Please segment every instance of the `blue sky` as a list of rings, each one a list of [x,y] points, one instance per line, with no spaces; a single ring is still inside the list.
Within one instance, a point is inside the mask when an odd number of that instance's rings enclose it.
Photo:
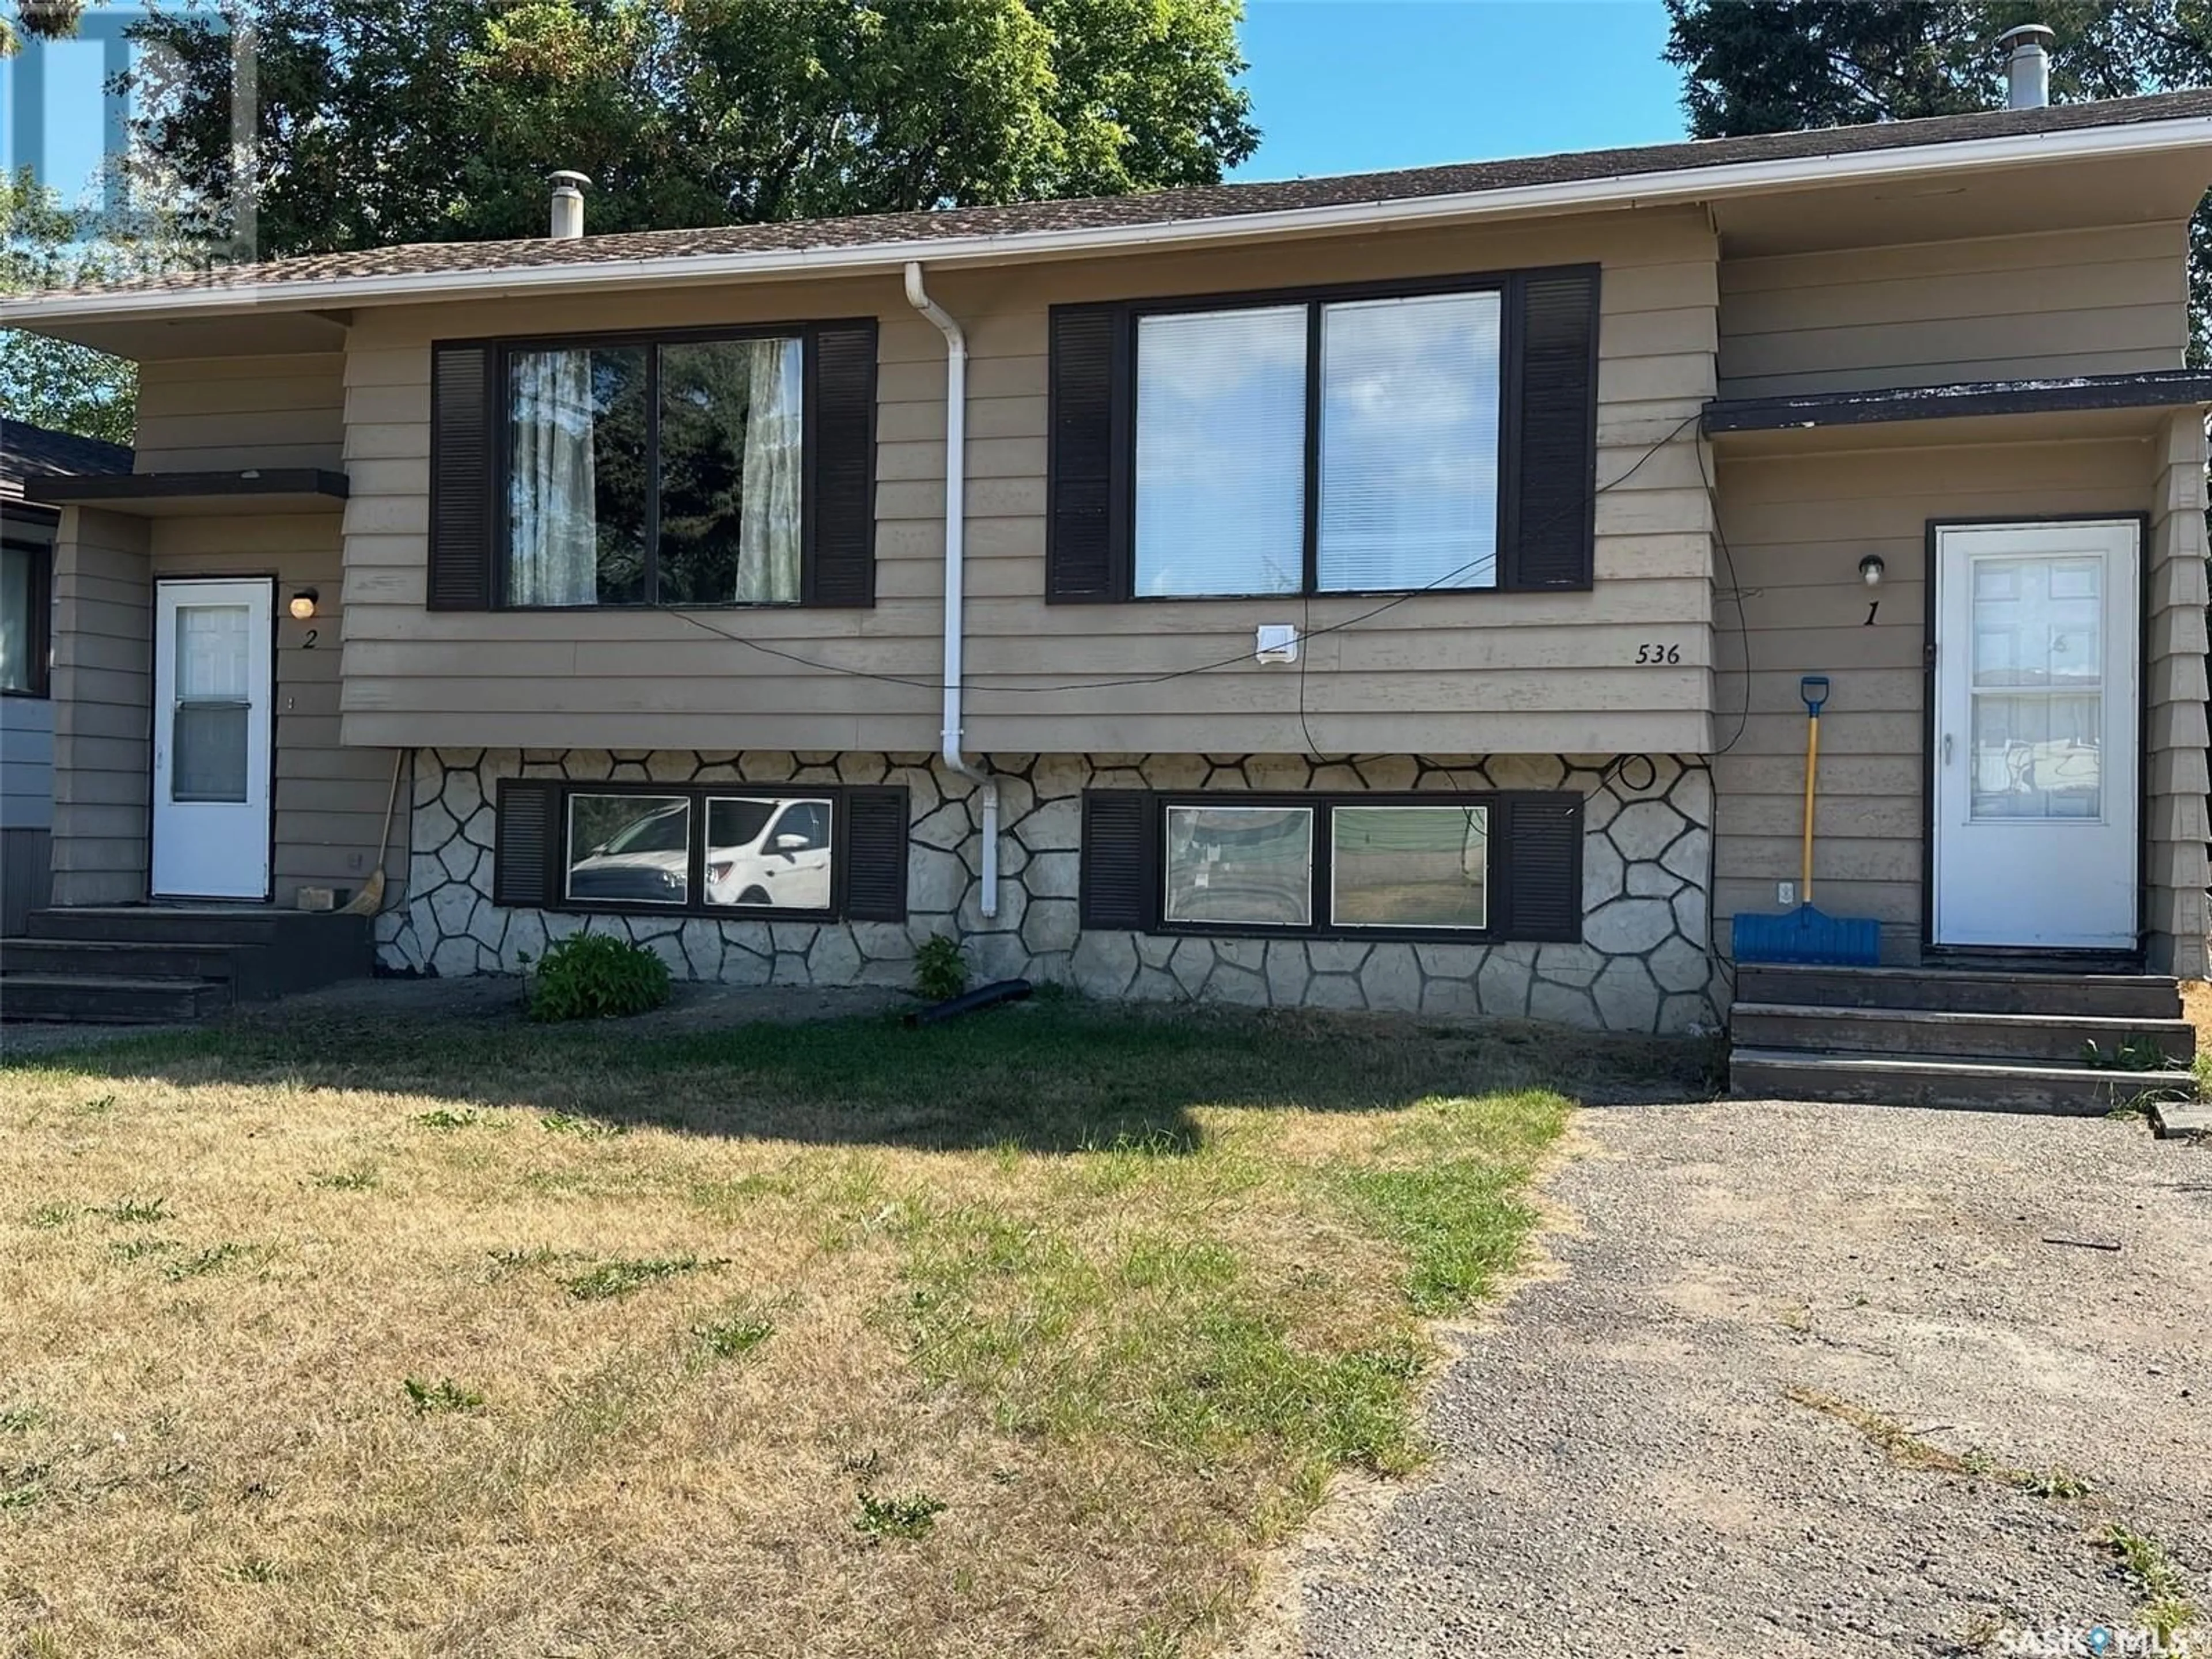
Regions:
[[[1243,38],[1261,146],[1237,177],[1273,179],[1656,142],[1682,137],[1679,74],[1660,60],[1667,25],[1660,0],[1249,0]],[[15,64],[0,69],[1,148],[10,168],[19,161],[13,82],[20,66],[46,64],[45,158],[46,179],[72,197],[82,190],[99,156],[101,47],[92,42],[31,46]]]
[[[1685,136],[1679,71],[1661,61],[1668,26],[1660,0],[1249,0],[1243,38],[1261,146],[1237,178],[1278,179],[1667,141]]]

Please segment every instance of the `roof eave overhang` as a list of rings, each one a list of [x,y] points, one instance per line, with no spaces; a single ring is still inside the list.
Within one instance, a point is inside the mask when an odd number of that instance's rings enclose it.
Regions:
[[[1401,198],[1130,226],[1051,230],[459,271],[365,276],[256,285],[65,295],[0,303],[0,325],[27,328],[461,299],[808,276],[883,275],[918,259],[937,268],[1009,264],[1417,226],[1654,207],[1956,172],[2150,155],[2212,146],[2212,116],[1722,165],[1424,198]]]
[[[1752,433],[1804,432],[1945,420],[2160,410],[2212,405],[2212,372],[2179,369],[2024,380],[1957,383],[1781,397],[1712,400],[1702,410],[1701,428],[1711,439]]]

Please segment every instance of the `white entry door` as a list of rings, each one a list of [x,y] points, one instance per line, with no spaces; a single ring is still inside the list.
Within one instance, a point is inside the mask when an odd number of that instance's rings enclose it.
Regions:
[[[2138,945],[2139,526],[2131,520],[1938,528],[1936,585],[1933,939],[1937,945],[2132,950]]]
[[[154,755],[151,886],[155,896],[266,900],[270,891],[270,758],[274,582],[268,579],[164,580],[156,584],[155,635]]]

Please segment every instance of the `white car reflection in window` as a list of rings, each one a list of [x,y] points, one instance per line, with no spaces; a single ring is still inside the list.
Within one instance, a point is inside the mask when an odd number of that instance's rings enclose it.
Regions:
[[[832,848],[832,804],[826,799],[716,799],[708,802],[707,902],[716,906],[827,911],[831,902]]]
[[[636,805],[637,814],[580,857],[573,856],[568,876],[568,895],[571,899],[588,902],[671,904],[685,903],[690,845],[690,802],[641,797]],[[628,807],[621,798],[593,797],[571,799],[571,847],[584,837],[584,820],[580,811],[588,800],[599,809]]]

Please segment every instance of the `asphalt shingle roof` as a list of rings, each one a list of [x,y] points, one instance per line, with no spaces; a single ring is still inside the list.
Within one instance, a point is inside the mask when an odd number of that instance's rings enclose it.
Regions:
[[[1055,200],[909,213],[552,239],[416,244],[300,257],[204,273],[181,273],[118,285],[129,291],[241,286],[276,287],[305,282],[489,271],[732,253],[789,252],[1040,232],[1102,230],[1462,194],[1764,161],[1784,161],[2212,116],[2212,90],[2199,89],[2144,97],[1799,131],[1283,181],[1193,187],[1118,197]]]
[[[129,474],[132,469],[135,453],[130,447],[42,428],[10,418],[0,417],[0,498],[21,499],[25,479],[33,477]]]

